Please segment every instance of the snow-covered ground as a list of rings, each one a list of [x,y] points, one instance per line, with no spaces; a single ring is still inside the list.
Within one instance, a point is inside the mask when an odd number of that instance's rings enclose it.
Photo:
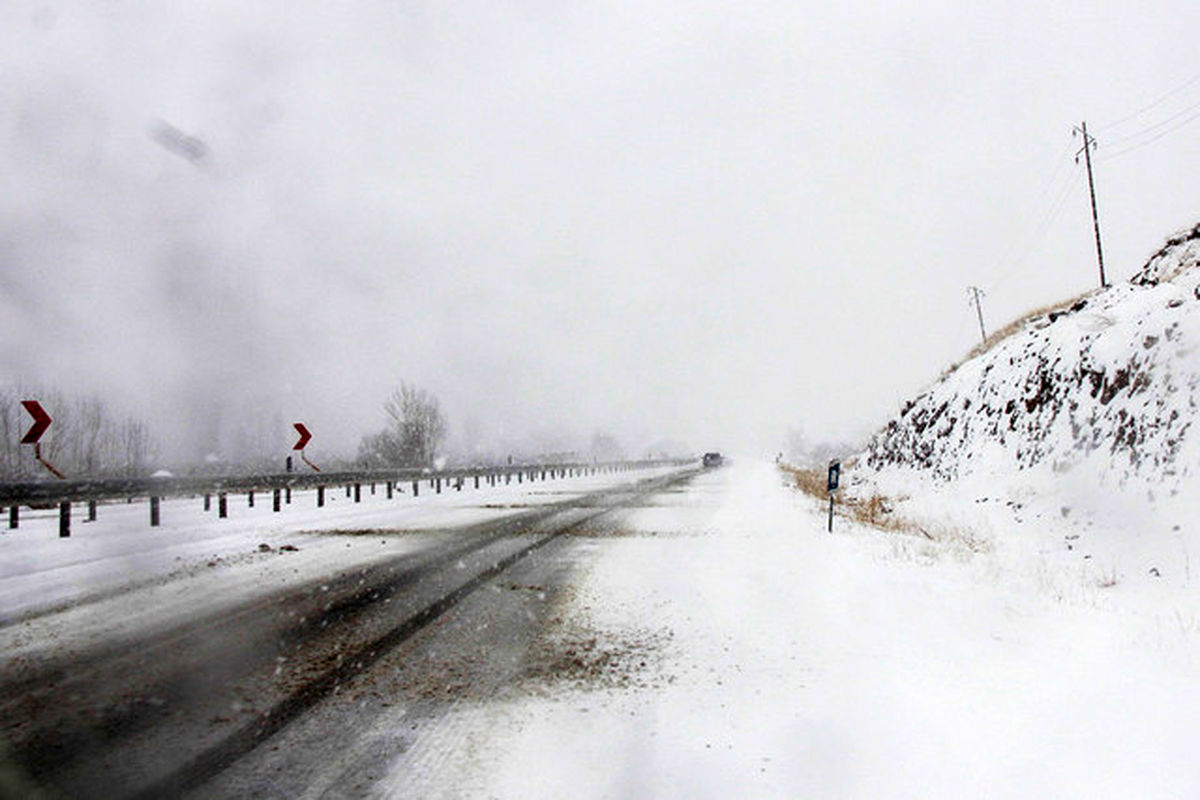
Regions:
[[[665,468],[508,484],[435,492],[425,483],[415,499],[408,488],[388,501],[381,483],[373,496],[365,485],[360,504],[333,487],[326,491],[326,507],[317,509],[315,491],[293,492],[292,503],[273,513],[270,495],[259,494],[252,509],[245,495],[229,495],[229,518],[218,519],[215,498],[210,512],[204,512],[201,498],[167,499],[161,505],[161,527],[150,528],[147,503],[101,505],[96,522],[87,523],[77,508],[70,538],[59,539],[57,510],[23,511],[18,530],[0,530],[0,650],[11,656],[19,649],[79,644],[176,622],[243,601],[250,596],[368,564],[422,547],[437,529],[467,525],[518,513],[532,506],[563,501],[589,492],[675,471]],[[360,535],[329,536],[330,531],[352,532]],[[390,535],[371,536],[373,530]]]
[[[1042,309],[996,333],[984,348],[937,379],[873,437],[863,457],[867,466],[879,470],[898,467],[921,470],[945,480],[992,473],[1004,480],[1015,471],[1045,465],[1059,475],[1078,469],[1090,481],[1117,488],[1149,482],[1159,494],[1188,492],[1196,479],[1193,469],[1200,460],[1200,436],[1194,435],[1200,400],[1200,373],[1195,356],[1200,344],[1200,230],[1200,225],[1170,238],[1130,281],[1099,289],[1050,309]]]
[[[1200,795],[1200,773],[1190,737],[1200,716],[1200,606],[1182,555],[1178,574],[1143,580],[1125,573],[1149,551],[1109,546],[1114,533],[1138,536],[1137,519],[1121,519],[1079,498],[1065,516],[1054,486],[1044,487],[1045,501],[1020,507],[980,501],[969,492],[925,493],[906,510],[973,524],[975,529],[939,528],[935,542],[918,535],[879,532],[839,519],[833,536],[825,532],[825,506],[787,486],[771,464],[741,463],[702,476],[658,507],[636,511],[626,520],[630,533],[598,543],[586,579],[561,614],[605,643],[644,642],[646,666],[621,685],[565,686],[500,700],[462,703],[425,735],[455,739],[458,757],[414,783],[413,762],[421,759],[419,743],[379,789],[386,796],[534,798],[671,797],[1192,797]],[[1084,559],[1062,522],[1092,531],[1093,559]],[[1113,558],[1115,583],[1109,581],[1086,562]]]

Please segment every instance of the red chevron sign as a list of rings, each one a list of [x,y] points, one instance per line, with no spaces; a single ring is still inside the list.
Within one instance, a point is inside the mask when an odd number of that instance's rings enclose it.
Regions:
[[[33,417],[34,423],[22,439],[20,444],[37,444],[53,420],[36,400],[24,400],[20,402],[28,413]]]
[[[293,424],[300,437],[299,439],[293,447],[294,450],[303,450],[312,437],[311,433],[303,423],[298,422]]]

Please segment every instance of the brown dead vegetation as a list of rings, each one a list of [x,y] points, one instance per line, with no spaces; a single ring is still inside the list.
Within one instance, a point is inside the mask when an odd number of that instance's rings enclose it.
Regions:
[[[964,363],[973,359],[989,351],[1001,342],[1010,337],[1038,318],[1043,316],[1052,318],[1077,306],[1099,293],[1100,289],[1093,289],[1076,296],[1028,311],[1001,328],[995,330],[981,343],[974,346],[962,360],[955,362],[945,369],[939,379],[944,379]]]
[[[835,498],[835,507],[842,516],[880,530],[922,536],[933,540],[933,535],[916,523],[894,515],[892,502],[882,495],[874,494],[867,497],[857,497],[842,489]],[[779,469],[792,478],[794,485],[804,493],[824,501],[828,500],[827,483],[827,471],[823,468],[805,468],[782,464]]]
[[[822,469],[797,467],[786,464],[780,464],[780,470],[791,477],[796,488],[811,496],[823,498],[827,496],[826,490],[827,473]]]
[[[863,497],[855,496],[843,488],[835,499],[835,507],[840,516],[881,531],[921,537],[944,547],[964,558],[990,551],[993,546],[991,542],[967,530],[925,525],[894,513],[894,499],[876,493]],[[828,500],[827,474],[824,468],[802,468],[780,463],[780,470],[790,478],[794,486],[807,494],[824,502]]]

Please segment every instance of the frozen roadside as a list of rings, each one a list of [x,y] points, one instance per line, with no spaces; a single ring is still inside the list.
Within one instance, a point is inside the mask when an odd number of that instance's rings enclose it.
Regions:
[[[436,781],[425,775],[419,787],[400,768],[380,788],[383,794],[415,789],[430,797],[794,797],[801,796],[1178,797],[1200,791],[1200,771],[1187,751],[1200,705],[1195,627],[1165,623],[1172,610],[1156,603],[1154,583],[1128,582],[1131,603],[1115,603],[1071,562],[1040,558],[1035,517],[1020,537],[1001,546],[964,547],[962,542],[878,531],[840,519],[835,535],[825,533],[822,505],[782,485],[772,465],[738,465],[697,478],[673,508],[648,508],[627,517],[628,534],[603,542],[566,615],[605,641],[651,640],[641,675],[618,686],[570,684],[502,702],[465,704],[442,723],[469,747],[470,758]]]
[[[163,501],[161,528],[148,527],[145,503],[102,505],[97,522],[77,525],[71,538],[59,540],[54,512],[25,515],[20,529],[0,537],[0,623],[0,646],[9,657],[33,649],[83,645],[127,632],[168,625],[237,604],[255,596],[412,552],[436,539],[439,531],[512,516],[529,509],[673,471],[672,467],[629,472],[433,493],[425,490],[416,498],[401,493],[391,500],[365,489],[359,504],[337,492],[327,492],[327,508],[316,509],[315,492],[295,492],[292,503],[276,514],[262,497],[254,508],[243,498],[230,497],[230,517],[220,520],[214,511],[204,512],[199,498]]]

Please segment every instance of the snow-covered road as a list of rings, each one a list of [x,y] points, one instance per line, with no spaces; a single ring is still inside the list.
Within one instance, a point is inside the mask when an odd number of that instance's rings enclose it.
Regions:
[[[0,722],[11,763],[0,753],[0,789],[11,768],[80,797],[171,796],[203,785],[301,718],[320,720],[323,701],[375,679],[375,664],[474,592],[491,587],[506,570],[560,537],[606,515],[610,508],[677,481],[687,470],[641,470],[633,472],[412,500],[348,503],[341,509],[264,515],[248,508],[242,521],[220,520],[176,503],[174,528],[151,529],[130,520],[124,506],[108,507],[104,523],[87,527],[88,538],[62,540],[33,524],[2,541],[16,554],[3,581],[9,593],[24,584],[31,609],[22,620],[0,626]],[[325,762],[321,748],[288,752],[320,770]],[[520,613],[509,630],[514,641],[525,641],[526,614]],[[514,607],[535,601],[530,593],[513,586]],[[76,576],[76,582],[41,580],[57,573]],[[64,587],[74,592],[63,604]]]
[[[1200,705],[1200,656],[1195,619],[1142,613],[1146,604],[1113,605],[1085,574],[1015,574],[1011,563],[1034,564],[1037,558],[1015,559],[1004,543],[931,542],[914,536],[868,530],[839,519],[834,535],[824,532],[824,506],[784,486],[772,465],[742,463],[700,476],[684,491],[626,516],[624,536],[591,543],[588,573],[561,613],[568,628],[589,632],[634,678],[613,683],[564,680],[520,697],[462,702],[393,765],[377,796],[513,798],[712,797],[1193,797],[1200,794],[1200,768],[1190,753]],[[456,755],[430,770],[428,754],[448,749]],[[624,650],[631,642],[643,646],[635,659]],[[1060,591],[1074,579],[1077,592]]]
[[[508,568],[412,638],[408,638],[196,791],[202,797],[610,798],[615,797],[1187,797],[1200,795],[1200,769],[1190,755],[1191,735],[1200,713],[1200,634],[1188,583],[1169,595],[1147,580],[1108,586],[1071,560],[1045,555],[1063,544],[1061,533],[1032,518],[1016,538],[1002,528],[944,533],[941,541],[869,529],[839,518],[834,535],[825,532],[825,506],[789,487],[773,465],[745,461],[627,500],[632,506],[604,513]],[[44,630],[73,643],[92,639],[81,608],[0,629],[14,647],[37,649],[29,631]],[[398,545],[395,537],[309,535],[299,553],[267,554],[279,564],[311,547],[332,561],[337,550]],[[263,566],[230,564],[226,575],[246,577]],[[159,593],[198,580],[186,576],[165,581]],[[408,533],[403,546],[419,550],[424,544]],[[353,563],[373,563],[364,550]]]

